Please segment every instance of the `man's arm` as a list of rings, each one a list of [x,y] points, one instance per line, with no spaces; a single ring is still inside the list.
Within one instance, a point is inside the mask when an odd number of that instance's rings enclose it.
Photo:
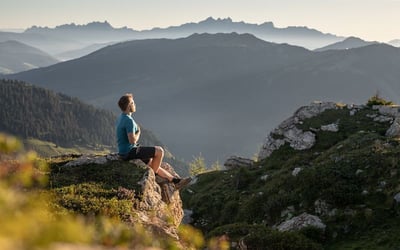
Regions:
[[[137,131],[135,132],[137,133],[128,133],[128,138],[130,143],[132,144],[136,144],[138,141],[140,137],[141,131],[139,127]]]

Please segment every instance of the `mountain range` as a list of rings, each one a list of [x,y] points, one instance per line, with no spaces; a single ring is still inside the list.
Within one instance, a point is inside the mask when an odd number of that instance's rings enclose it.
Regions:
[[[172,39],[186,37],[196,33],[229,33],[233,32],[240,33],[249,33],[269,42],[284,43],[301,46],[311,49],[319,48],[344,39],[345,38],[330,34],[325,33],[306,27],[294,27],[278,28],[271,22],[266,22],[262,24],[251,24],[243,22],[234,22],[230,18],[220,19],[215,19],[211,17],[197,23],[186,23],[179,26],[173,26],[165,28],[155,28],[148,30],[139,31],[125,27],[121,28],[113,28],[107,21],[101,22],[93,22],[85,25],[67,24],[61,25],[54,28],[32,26],[21,33],[9,32],[0,32],[0,41],[15,40],[25,43],[40,49],[56,57],[60,54],[78,50],[85,48],[94,44],[105,44],[137,39],[162,38],[168,38]],[[58,59],[63,59],[61,55]],[[83,53],[78,56],[83,56]]]
[[[306,104],[314,100],[327,100],[362,103],[378,91],[390,100],[398,100],[400,89],[398,82],[400,78],[400,49],[384,44],[374,44],[355,49],[314,52],[301,47],[266,42],[249,34],[195,34],[186,38],[174,39],[149,39],[124,42],[109,46],[84,57],[43,68],[7,76],[29,82],[79,98],[97,106],[118,112],[116,101],[124,92],[133,92],[137,103],[137,119],[157,135],[176,156],[189,160],[200,153],[211,161],[222,160],[232,154],[248,156],[257,153],[265,134],[289,113],[295,107]]]

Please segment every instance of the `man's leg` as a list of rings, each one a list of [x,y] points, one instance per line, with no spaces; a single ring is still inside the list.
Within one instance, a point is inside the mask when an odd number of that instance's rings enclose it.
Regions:
[[[147,159],[150,157],[150,162],[149,160],[147,164],[153,169],[153,171],[161,177],[166,179],[171,182],[175,185],[175,189],[178,190],[187,185],[190,183],[191,179],[190,177],[182,179],[183,178],[173,176],[172,174],[165,169],[161,167],[161,165],[164,155],[164,151],[162,147],[156,146],[154,148],[154,157],[152,151],[150,156],[148,149],[147,147],[144,151],[146,152],[139,153],[139,155]],[[142,157],[137,157],[140,158]]]
[[[174,177],[166,170],[161,167],[161,163],[164,156],[164,152],[163,148],[159,147],[160,146],[155,146],[155,154],[153,159],[149,162],[149,166],[153,169],[154,172],[160,176],[169,180],[170,181],[172,181]]]

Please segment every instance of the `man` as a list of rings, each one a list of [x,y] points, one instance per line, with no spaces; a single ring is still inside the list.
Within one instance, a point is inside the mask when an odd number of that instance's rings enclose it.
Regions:
[[[132,94],[128,93],[120,98],[118,105],[122,112],[117,121],[116,130],[119,154],[123,160],[140,159],[146,164],[152,168],[155,173],[173,183],[176,189],[179,189],[188,184],[191,180],[191,178],[186,178],[182,179],[174,176],[166,170],[161,167],[161,165],[164,155],[164,150],[161,146],[147,147],[140,146],[137,144],[141,134],[141,130],[131,115],[136,111],[136,106]]]

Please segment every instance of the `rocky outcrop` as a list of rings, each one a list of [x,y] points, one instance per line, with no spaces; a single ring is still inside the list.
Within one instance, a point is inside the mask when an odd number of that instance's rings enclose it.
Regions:
[[[172,185],[163,180],[162,178],[158,180],[161,184],[157,183],[157,178],[152,170],[150,168],[145,174],[140,182],[142,189],[142,199],[137,204],[133,212],[137,214],[138,222],[150,228],[157,233],[164,233],[174,238],[178,239],[177,228],[180,225],[184,215],[181,198],[178,191],[175,190]],[[172,174],[177,175],[169,164],[165,163],[162,166]],[[142,162],[137,160],[136,164],[145,164]],[[167,197],[165,197],[165,192],[168,192]]]
[[[329,102],[313,102],[308,106],[304,106],[298,109],[294,114],[294,115],[283,122],[266,137],[259,153],[258,160],[262,160],[271,155],[271,153],[278,149],[287,142],[293,149],[300,150],[310,149],[315,143],[315,135],[313,132],[321,131],[338,132],[339,130],[339,121],[329,124],[323,125],[319,128],[310,128],[310,131],[303,131],[295,125],[301,125],[305,119],[314,117],[329,109],[348,108],[351,116],[352,116],[361,110],[367,107],[364,105],[346,105]],[[379,112],[372,114],[367,114],[367,116],[377,122],[389,122],[391,125],[387,131],[385,136],[400,137],[400,106],[396,105],[376,105],[371,108]]]
[[[287,143],[293,148],[297,150],[303,150],[311,148],[315,143],[315,134],[310,131],[303,131],[296,127],[296,124],[301,124],[305,119],[313,117],[323,112],[328,109],[334,109],[338,108],[337,104],[332,102],[313,102],[311,105],[302,107],[295,112],[293,116],[283,122],[265,138],[263,145],[260,151],[258,156],[258,160],[261,160],[267,157],[274,151],[279,148],[286,143]]]
[[[181,198],[179,192],[175,190],[174,186],[164,179],[155,175],[153,170],[149,168],[140,160],[131,160],[131,163],[139,167],[148,169],[142,178],[139,182],[141,188],[140,192],[141,196],[140,200],[134,203],[133,212],[137,216],[134,216],[130,219],[132,224],[139,223],[150,229],[155,233],[166,235],[178,240],[177,228],[181,223],[184,215]],[[120,159],[117,154],[110,154],[106,155],[82,155],[76,159],[65,164],[64,167],[68,167],[89,164],[97,164],[102,165],[107,164],[113,161],[119,161]],[[178,175],[168,163],[162,163],[162,167],[168,171],[173,175],[178,176]]]

